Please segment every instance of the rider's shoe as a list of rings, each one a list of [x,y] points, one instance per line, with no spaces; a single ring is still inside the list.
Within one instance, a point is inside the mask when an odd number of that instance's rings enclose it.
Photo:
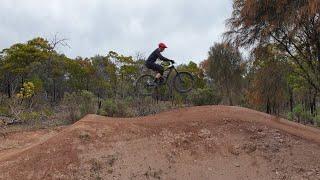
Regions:
[[[159,83],[161,86],[164,82],[164,79],[165,78],[161,77],[159,79]]]
[[[162,85],[164,82],[164,78],[162,77],[158,78],[157,77],[154,81],[155,84],[158,85]]]

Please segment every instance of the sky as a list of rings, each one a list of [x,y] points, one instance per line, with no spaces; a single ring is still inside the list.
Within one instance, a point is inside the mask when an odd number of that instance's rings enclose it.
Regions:
[[[115,51],[121,54],[135,56],[138,52],[143,54],[147,57],[157,46],[159,42],[164,42],[169,48],[163,54],[163,55],[180,63],[185,63],[191,60],[199,62],[207,58],[208,50],[214,43],[222,41],[222,33],[226,30],[225,25],[225,20],[231,16],[232,8],[232,0],[118,0],[1,0],[0,13],[0,50],[9,47],[14,44],[24,42],[36,37],[43,37],[51,41],[56,34],[58,38],[66,38],[70,47],[64,47],[60,46],[57,50],[71,58],[79,56],[86,57],[91,57],[98,54],[105,55],[111,50]]]

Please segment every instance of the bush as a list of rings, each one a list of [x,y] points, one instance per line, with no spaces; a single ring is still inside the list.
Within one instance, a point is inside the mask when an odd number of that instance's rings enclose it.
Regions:
[[[287,119],[293,121],[294,119],[294,113],[292,112],[288,112],[287,115]]]
[[[137,98],[132,101],[130,105],[131,109],[131,114],[134,116],[144,116],[152,114],[156,114],[167,110],[172,109],[175,107],[172,102],[168,101],[157,101],[151,97],[140,97],[142,98]]]
[[[97,98],[91,92],[87,91],[80,91],[82,92],[65,93],[64,100],[63,98],[63,103],[67,108],[70,120],[73,121],[79,120],[80,118],[88,114],[92,113],[96,113],[97,106],[96,108],[97,100]]]
[[[54,115],[55,114],[53,110],[54,109],[49,108],[45,108],[42,110],[45,116],[49,117]]]
[[[79,106],[78,101],[79,103],[78,97],[76,93],[65,93],[64,96],[63,100],[63,104],[66,106],[67,112],[68,115],[71,121],[75,121],[79,119],[80,117]]]
[[[35,93],[35,85],[31,82],[25,82],[24,84],[23,82],[23,87],[21,88],[19,93],[17,95],[18,98],[24,99],[28,99],[32,97]]]
[[[102,102],[102,107],[99,111],[98,113],[101,115],[112,117],[131,117],[132,115],[129,110],[129,105],[128,101],[124,100],[119,100],[121,99],[116,100],[112,99],[107,99]]]
[[[312,112],[306,111],[304,111],[301,115],[301,119],[305,122],[303,123],[307,123],[314,124],[314,116],[310,113]]]
[[[302,119],[302,115],[304,111],[303,108],[302,104],[300,104],[296,105],[293,109],[293,114],[294,118],[298,120],[299,123]]]
[[[41,113],[37,112],[24,112],[20,114],[20,120],[25,123],[32,123],[36,122],[37,123],[41,121],[41,117],[42,117]]]
[[[314,117],[314,121],[315,121],[317,126],[320,127],[320,115],[318,115]]]
[[[89,114],[95,114],[97,111],[97,106],[96,108],[97,103],[97,99],[94,94],[88,91],[81,91],[79,98],[81,101],[79,105],[80,105],[80,110],[81,116],[83,116]]]
[[[10,110],[8,106],[0,106],[0,116],[10,116]]]
[[[220,103],[222,98],[216,94],[218,93],[212,89],[208,88],[203,88],[205,89],[197,89],[191,92],[190,96],[189,94],[189,99],[193,104],[198,106],[205,105],[211,105],[218,104]]]
[[[309,111],[305,111],[302,104],[300,104],[296,105],[293,109],[293,112],[292,113],[288,113],[288,118],[289,120],[293,120],[295,119],[299,121],[297,122],[301,122],[303,121],[305,123],[312,123],[313,125],[314,121],[314,117]]]

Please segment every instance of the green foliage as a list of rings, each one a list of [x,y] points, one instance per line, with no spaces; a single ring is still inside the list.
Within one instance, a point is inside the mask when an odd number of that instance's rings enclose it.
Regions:
[[[151,97],[143,97],[139,98],[134,98],[130,101],[129,106],[131,110],[133,116],[144,116],[161,112],[172,109],[177,107],[172,102],[166,101],[162,101],[156,102],[156,100]]]
[[[316,115],[314,118],[314,120],[319,128],[320,126],[320,115]]]
[[[42,111],[45,116],[50,117],[54,115],[54,113],[53,109],[49,108],[44,108]]]
[[[20,43],[12,45],[10,48],[6,49],[3,50],[4,56],[5,65],[2,68],[8,72],[19,76],[24,77],[26,76],[29,71],[30,73],[31,68],[34,64],[42,61],[49,57],[49,45],[47,41],[41,38],[36,38],[32,40],[31,40],[24,44]]]
[[[286,101],[288,88],[288,81],[287,77],[289,72],[289,65],[286,61],[286,59],[275,45],[270,44],[268,45],[259,47],[255,49],[253,53],[254,57],[251,68],[247,76],[251,83],[249,85],[248,92],[249,102],[254,106],[259,107],[263,107],[267,113],[277,113],[271,111],[274,111]],[[274,108],[270,109],[272,105]]]
[[[95,114],[97,110],[96,108],[97,100],[94,94],[88,91],[81,91],[81,92],[78,98],[79,98],[81,102],[80,103],[80,110],[81,116],[83,116],[89,114]]]
[[[207,75],[213,80],[220,94],[228,98],[229,105],[233,105],[235,103],[237,94],[241,93],[242,86],[243,76],[245,69],[245,63],[243,62],[241,54],[237,48],[228,43],[215,43],[213,47],[210,48],[209,55],[207,62],[206,71]]]
[[[197,64],[192,61],[191,61],[186,65],[184,64],[180,65],[177,67],[178,71],[184,71],[189,72],[193,74],[195,78],[195,84],[194,88],[205,88],[203,87],[207,84],[206,83],[204,79],[204,70],[197,65]]]
[[[80,119],[81,118],[78,108],[77,98],[77,94],[75,93],[65,93],[63,101],[63,104],[67,107],[67,111],[70,121],[74,121],[73,122]]]
[[[1,105],[0,108],[0,116],[10,116],[10,110],[8,106],[6,105]]]
[[[33,111],[31,112],[24,112],[19,115],[20,116],[20,120],[25,123],[38,123],[41,119],[42,115],[41,112],[37,112]]]
[[[96,113],[96,106],[97,102],[96,98],[92,93],[84,90],[80,92],[67,93],[66,92],[63,100],[63,104],[66,106],[68,115],[70,120],[73,121],[79,120],[80,118],[90,113]]]
[[[222,98],[217,94],[217,92],[212,89],[208,88],[203,88],[205,89],[197,89],[192,91],[188,97],[191,102],[195,105],[199,106],[204,105],[212,105],[219,104]]]
[[[320,92],[320,83],[319,79],[320,75],[320,56],[319,39],[316,38],[320,32],[319,26],[320,20],[319,16],[320,8],[320,0],[300,0],[276,1],[254,0],[233,0],[233,10],[231,18],[227,20],[227,24],[229,31],[225,33],[227,39],[238,46],[247,47],[255,47],[273,42],[280,48],[282,52],[288,56],[288,60],[294,68],[295,73],[299,78],[304,80],[307,84]]]
[[[317,50],[310,46],[310,51],[301,44],[296,44],[302,51],[293,53],[297,62],[293,61],[293,57],[289,57],[286,51],[274,41],[259,44],[253,52],[249,62],[244,62],[238,48],[228,42],[215,44],[210,49],[208,58],[199,65],[191,61],[177,66],[178,71],[187,71],[193,74],[195,78],[195,89],[189,93],[185,94],[174,92],[172,100],[167,85],[159,88],[159,101],[155,101],[156,97],[135,97],[134,81],[142,74],[152,72],[144,67],[145,60],[139,56],[135,59],[131,56],[127,56],[111,51],[104,55],[99,55],[89,58],[78,57],[74,59],[69,58],[55,51],[53,45],[43,38],[35,38],[24,43],[15,44],[0,53],[0,116],[7,116],[27,122],[42,122],[43,119],[50,118],[73,122],[90,113],[96,113],[98,106],[102,106],[98,113],[102,115],[122,117],[141,116],[152,114],[178,107],[184,107],[188,105],[207,105],[224,103],[228,100],[230,105],[237,104],[245,104],[257,109],[268,107],[269,112],[277,112],[282,109],[282,113],[288,111],[288,106],[298,103],[304,103],[296,106],[292,113],[288,113],[288,119],[297,120],[301,122],[319,122],[319,116],[313,117],[309,112],[314,112],[314,107],[319,104],[319,92],[313,87],[320,83],[314,80],[320,74],[316,68],[311,73],[312,67],[318,67],[316,61],[309,61],[317,54]],[[57,116],[56,109],[63,112]],[[309,74],[311,82],[305,80]],[[296,63],[301,62],[303,70]],[[272,28],[262,28],[269,30],[275,30]],[[20,98],[15,98],[17,93]],[[306,61],[305,57],[311,57]],[[309,52],[313,54],[302,54]],[[245,40],[247,35],[243,35]],[[236,2],[244,2],[240,0]]]
[[[33,77],[28,80],[28,81],[32,83],[34,86],[34,93],[37,93],[43,90],[43,81],[38,77]]]
[[[129,117],[133,115],[131,113],[130,115],[129,106],[129,105],[127,101],[118,99],[119,100],[111,99],[107,99],[102,103],[102,107],[99,111],[99,114],[102,115],[112,117]]]
[[[308,111],[304,111],[302,114],[302,119],[305,123],[309,123],[313,124],[314,123],[313,119],[314,121],[314,116]]]
[[[34,84],[31,82],[27,82],[25,83],[24,83],[22,88],[21,88],[19,93],[17,95],[18,98],[23,99],[28,99],[32,97],[32,95],[33,97],[35,93],[35,89],[36,89]]]
[[[294,117],[298,119],[299,122],[302,118],[304,112],[303,105],[301,104],[296,105],[293,109],[293,113]]]
[[[287,114],[291,116],[290,119],[291,120],[298,120],[298,122],[310,123],[314,123],[315,121],[315,117],[308,111],[307,111],[304,109],[302,104],[300,104],[296,105],[293,109],[293,112],[291,114]]]
[[[287,119],[291,121],[295,120],[294,119],[294,113],[292,112],[288,112],[287,115]]]

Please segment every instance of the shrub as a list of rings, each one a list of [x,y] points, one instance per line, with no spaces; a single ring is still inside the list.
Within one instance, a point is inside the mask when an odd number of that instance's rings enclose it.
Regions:
[[[53,110],[54,109],[49,108],[45,108],[42,110],[45,116],[49,117],[54,115],[55,114]]]
[[[312,112],[307,111],[303,111],[301,115],[301,119],[305,122],[303,123],[309,123],[314,124],[314,120],[313,122],[314,116],[310,113]]]
[[[294,118],[298,120],[299,123],[302,119],[302,115],[304,110],[303,111],[303,107],[302,104],[300,104],[296,105],[293,109],[293,112]]]
[[[23,87],[21,88],[19,93],[17,95],[18,98],[24,99],[28,99],[32,97],[35,93],[35,85],[31,82],[25,82],[27,83],[23,83]]]
[[[102,115],[112,117],[128,117],[132,116],[132,113],[130,113],[129,108],[129,104],[126,100],[116,99],[118,100],[111,99],[107,99],[102,102],[102,107],[99,111],[99,114]]]
[[[174,102],[175,106],[182,107],[186,104],[190,102],[190,101],[189,97],[185,94],[181,94],[177,92],[175,92],[173,96],[173,104]]]
[[[97,100],[95,96],[91,92],[87,91],[80,91],[82,92],[65,93],[63,101],[63,103],[66,107],[71,121],[75,121],[86,115],[90,113],[96,113],[96,109]]]
[[[96,113],[97,109],[96,105],[97,103],[97,99],[94,94],[88,91],[81,91],[79,98],[81,101],[79,105],[80,105],[80,110],[81,116],[87,115],[88,114],[92,114]]]
[[[10,110],[8,106],[0,106],[0,116],[10,116]]]
[[[317,126],[320,127],[320,115],[319,114],[314,117],[314,121],[315,121]]]
[[[210,105],[219,104],[222,98],[216,94],[218,93],[212,89],[208,88],[203,88],[205,89],[197,89],[191,92],[191,93],[189,96],[190,101],[195,105],[199,106],[204,105]]]
[[[77,98],[77,94],[75,93],[66,93],[64,94],[63,103],[66,107],[68,115],[71,121],[75,121],[80,118],[79,106],[78,102],[80,101]]]
[[[292,121],[293,119],[294,121],[294,113],[292,112],[288,112],[287,115],[287,119]]]
[[[295,119],[299,121],[297,122],[301,122],[303,121],[305,123],[312,123],[313,125],[314,121],[314,118],[312,114],[308,111],[305,111],[302,104],[300,104],[296,105],[293,109],[293,111],[290,115],[289,113],[287,114],[291,116],[292,117],[287,117],[291,120]]]
[[[42,120],[41,119],[42,116],[40,112],[24,112],[19,115],[20,117],[20,119],[22,122],[30,124],[31,123],[38,123]]]
[[[178,106],[174,106],[174,103],[170,101],[157,101],[151,97],[139,97],[141,98],[136,98],[132,101],[130,103],[129,114],[133,116],[144,116],[152,114],[156,114],[164,111],[172,109],[177,107]]]

